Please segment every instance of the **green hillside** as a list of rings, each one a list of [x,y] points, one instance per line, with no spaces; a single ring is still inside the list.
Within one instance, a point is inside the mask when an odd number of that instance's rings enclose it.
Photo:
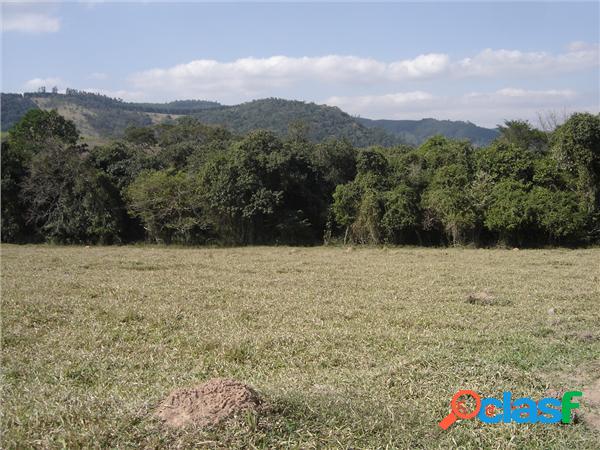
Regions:
[[[456,139],[467,139],[477,146],[483,146],[487,145],[499,135],[497,130],[480,127],[470,122],[443,120],[438,120],[430,118],[418,120],[374,120],[362,118],[358,118],[357,121],[368,128],[380,128],[400,138],[405,142],[409,144],[418,145],[433,135],[440,134],[446,137]]]
[[[37,108],[38,107],[32,99],[19,94],[2,93],[0,98],[1,114],[1,131],[6,131],[10,128],[22,118],[28,110]]]
[[[183,115],[190,115],[205,123],[222,125],[235,133],[242,134],[258,129],[270,130],[283,137],[291,132],[303,133],[312,142],[320,142],[329,138],[345,139],[355,146],[362,147],[374,145],[391,146],[403,143],[418,145],[431,136],[440,134],[450,138],[467,139],[480,146],[486,145],[498,135],[497,131],[476,126],[470,122],[442,121],[432,119],[414,120],[372,120],[353,117],[338,108],[306,102],[271,98],[258,100],[231,106],[227,106],[214,102],[199,100],[183,100],[166,103],[132,103],[102,95],[67,89],[66,94],[45,93],[1,94],[2,131],[6,131],[30,109],[56,110],[63,116],[75,123],[83,136],[90,142],[97,142],[122,135],[127,126],[144,126],[170,122]]]
[[[401,143],[401,140],[378,128],[370,129],[360,124],[352,117],[338,108],[306,102],[269,98],[231,106],[225,106],[196,113],[194,117],[205,123],[222,125],[238,133],[244,133],[257,129],[264,129],[272,131],[279,135],[284,135],[288,133],[291,127],[301,127],[311,141],[318,142],[330,138],[345,138],[354,145],[359,147],[373,145],[389,146]]]
[[[296,101],[273,99],[258,100],[234,106],[224,106],[217,103],[197,100],[184,100],[161,104],[157,103],[130,103],[104,96],[69,89],[66,94],[40,93],[20,94],[2,94],[2,130],[7,130],[22,117],[27,110],[37,108],[47,110],[56,109],[61,115],[74,122],[84,137],[99,139],[121,135],[128,126],[143,126],[168,122],[183,115],[191,115],[208,124],[220,124],[236,133],[244,133],[257,129],[271,130],[281,136],[287,135],[291,128],[302,129],[310,140],[316,142],[331,138],[344,138],[354,145],[359,146],[381,145],[390,146],[402,142],[399,138],[377,128],[370,129],[356,122],[354,118],[337,108]]]
[[[70,95],[41,93],[21,95],[15,94],[2,94],[2,130],[8,130],[30,109],[56,110],[60,114],[66,118],[73,121],[83,136],[90,138],[106,138],[121,135],[128,125],[140,126],[150,125],[154,122],[149,114],[121,107],[118,100],[98,95]]]
[[[132,103],[102,95],[67,89],[67,94],[41,93],[11,94],[2,94],[2,130],[6,131],[24,115],[28,110],[38,108],[47,110],[55,109],[62,115],[75,123],[84,136],[98,138],[120,136],[127,126],[144,126],[171,120],[176,116],[192,114],[208,108],[220,107],[218,103],[199,100],[191,100],[175,101],[167,103]]]

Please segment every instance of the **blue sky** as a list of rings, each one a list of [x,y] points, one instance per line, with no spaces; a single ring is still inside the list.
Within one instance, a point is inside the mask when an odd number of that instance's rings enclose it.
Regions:
[[[489,127],[513,117],[536,121],[538,113],[584,110],[599,112],[599,2],[575,3],[501,3],[481,2],[278,4],[237,3],[219,4],[189,3],[18,3],[2,5],[2,92],[20,92],[34,90],[41,85],[93,90],[133,101],[164,101],[193,98],[215,100],[227,105],[270,96],[311,101],[338,106],[350,113],[373,118],[417,119],[424,117],[467,120]]]

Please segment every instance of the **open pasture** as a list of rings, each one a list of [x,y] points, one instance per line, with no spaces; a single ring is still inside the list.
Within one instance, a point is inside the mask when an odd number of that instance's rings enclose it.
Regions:
[[[504,390],[539,400],[548,389],[591,389],[600,377],[600,249],[517,250],[382,248],[328,248],[254,247],[250,248],[72,247],[2,245],[2,448],[14,448],[263,447],[418,448],[598,448],[600,433],[593,428],[598,412],[583,399],[582,420],[570,425],[486,425],[476,420],[459,422],[444,432],[436,424],[448,413],[451,396],[459,389],[472,389],[485,396],[499,397]],[[260,417],[248,416],[215,428],[169,429],[152,416],[157,403],[175,388],[193,386],[214,377],[229,377],[254,385],[268,404],[268,411]]]

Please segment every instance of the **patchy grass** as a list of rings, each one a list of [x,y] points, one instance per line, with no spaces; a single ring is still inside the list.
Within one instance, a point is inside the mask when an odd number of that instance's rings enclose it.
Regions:
[[[459,422],[444,433],[436,424],[448,411],[449,400],[458,389],[473,389],[485,396],[498,396],[503,390],[540,399],[549,388],[577,389],[598,378],[600,353],[600,250],[507,250],[376,248],[275,248],[189,249],[145,247],[63,247],[2,245],[2,448],[55,447],[218,447],[237,448],[259,447],[452,448],[597,448],[600,435],[584,422],[570,425],[484,425],[478,421]],[[193,386],[216,376],[238,379],[254,386],[270,404],[269,414],[212,429],[169,430],[151,416],[158,402],[175,388]],[[464,301],[472,292],[489,292],[505,303],[501,308]]]

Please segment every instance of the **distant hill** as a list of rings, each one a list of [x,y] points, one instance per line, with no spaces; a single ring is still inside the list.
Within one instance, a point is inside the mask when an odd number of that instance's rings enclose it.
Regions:
[[[9,94],[1,93],[0,102],[1,131],[6,131],[22,118],[21,117],[29,110],[38,108],[37,104],[31,99],[20,94]]]
[[[126,102],[103,95],[68,89],[66,94],[42,93],[10,94],[1,94],[2,131],[6,131],[15,123],[30,109],[39,108],[48,110],[55,109],[62,115],[75,122],[79,130],[84,136],[98,138],[108,138],[121,135],[127,126],[145,126],[170,120],[180,115],[185,115],[220,106],[218,103],[199,100],[192,100],[176,101],[168,103],[134,103]]]
[[[322,141],[328,138],[344,138],[359,147],[373,145],[389,146],[399,144],[401,140],[381,129],[365,127],[357,122],[353,117],[336,107],[298,101],[269,98],[231,106],[224,106],[196,113],[192,115],[205,123],[222,125],[238,133],[244,133],[256,129],[266,129],[281,135],[287,134],[291,128],[297,124],[303,126],[309,139],[316,142]]]
[[[286,135],[294,124],[302,123],[309,138],[314,141],[321,141],[328,138],[344,138],[357,146],[383,145],[388,146],[399,144],[401,140],[379,128],[371,129],[360,124],[351,116],[337,108],[296,101],[273,99],[258,100],[233,106],[225,106],[215,102],[192,100],[177,101],[163,104],[155,103],[131,103],[101,95],[88,93],[69,89],[66,94],[41,93],[15,94],[2,94],[2,130],[8,130],[30,108],[55,109],[62,115],[75,122],[82,135],[95,140],[117,136],[123,133],[127,125],[144,126],[171,121],[183,115],[190,115],[205,123],[222,125],[234,132],[241,133],[256,129],[268,129],[280,135]]]
[[[430,118],[418,120],[374,120],[362,118],[355,119],[363,125],[369,128],[379,128],[399,137],[407,143],[414,145],[418,145],[433,135],[440,134],[452,139],[468,139],[475,145],[480,146],[484,146],[488,144],[498,136],[498,130],[480,127],[470,122],[443,120],[438,120]]]
[[[102,96],[81,95],[43,94],[3,94],[1,98],[2,130],[6,131],[24,115],[27,110],[38,108],[48,110],[54,109],[68,119],[73,121],[82,135],[91,138],[99,139],[119,135],[129,125],[143,126],[152,124],[153,120],[149,114],[131,109],[122,106],[118,100]]]
[[[372,120],[353,117],[336,107],[298,101],[269,98],[231,106],[227,106],[214,102],[199,100],[183,100],[166,103],[133,103],[97,94],[68,89],[66,94],[45,93],[1,94],[2,131],[6,131],[30,109],[39,108],[48,110],[54,109],[67,118],[74,121],[82,135],[92,142],[98,142],[122,135],[127,126],[145,126],[172,121],[183,115],[192,116],[205,123],[222,125],[237,133],[244,133],[256,129],[268,129],[282,136],[288,134],[291,128],[302,128],[309,139],[316,142],[331,138],[343,138],[360,147],[375,145],[390,146],[402,143],[419,144],[429,137],[438,134],[453,138],[466,138],[478,145],[485,145],[498,135],[495,130],[482,128],[468,122],[439,121],[433,119],[413,120]]]

